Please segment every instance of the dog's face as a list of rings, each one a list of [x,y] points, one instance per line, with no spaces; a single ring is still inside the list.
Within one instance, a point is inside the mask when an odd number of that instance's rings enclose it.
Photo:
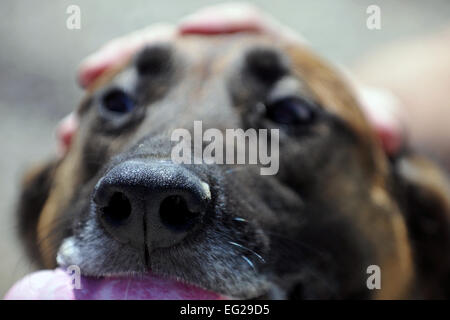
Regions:
[[[420,287],[421,271],[416,267],[420,258],[408,229],[410,221],[399,198],[405,196],[396,167],[386,158],[346,84],[335,72],[307,49],[260,35],[238,34],[213,37],[185,36],[174,41],[149,45],[125,65],[100,79],[93,87],[77,111],[81,125],[66,156],[29,175],[21,202],[21,228],[31,252],[46,267],[77,264],[85,275],[117,275],[151,273],[178,279],[228,296],[240,298],[333,298],[404,297]],[[276,175],[262,175],[256,165],[178,164],[171,161],[171,133],[178,128],[193,130],[194,121],[202,121],[203,131],[214,128],[224,133],[226,129],[279,129],[279,169]],[[378,264],[382,272],[382,289],[374,292],[367,289],[367,267]]]

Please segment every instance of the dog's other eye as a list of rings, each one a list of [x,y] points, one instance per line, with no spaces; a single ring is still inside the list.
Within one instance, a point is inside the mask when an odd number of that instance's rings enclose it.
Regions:
[[[102,107],[110,111],[115,113],[122,114],[127,113],[131,111],[135,108],[135,103],[131,97],[126,93],[122,90],[118,89],[113,89],[105,94],[102,99]]]
[[[308,124],[313,122],[315,118],[315,114],[316,108],[311,103],[304,100],[298,97],[288,97],[276,101],[271,103],[266,104],[266,114],[268,118],[275,122],[282,124],[289,125]]]

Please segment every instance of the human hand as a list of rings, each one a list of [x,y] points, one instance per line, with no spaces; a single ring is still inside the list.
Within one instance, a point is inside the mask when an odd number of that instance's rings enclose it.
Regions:
[[[112,40],[82,61],[79,68],[78,81],[83,88],[87,88],[107,70],[124,62],[137,51],[150,43],[162,40],[166,40],[190,34],[200,34],[206,36],[210,36],[240,32],[250,32],[271,34],[302,45],[306,45],[306,41],[300,35],[252,5],[239,3],[227,3],[204,8],[182,19],[178,25],[164,24],[156,24],[122,37]],[[364,111],[368,119],[374,127],[377,134],[385,151],[389,155],[395,154],[401,147],[402,143],[403,129],[397,101],[392,95],[380,89],[369,87],[352,80],[348,81],[353,87]],[[78,126],[76,116],[71,114],[62,121],[58,131],[61,152],[65,153]]]

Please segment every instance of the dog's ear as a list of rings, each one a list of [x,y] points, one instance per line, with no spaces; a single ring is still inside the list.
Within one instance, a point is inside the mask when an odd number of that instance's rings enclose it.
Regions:
[[[399,157],[393,162],[396,190],[398,199],[407,223],[409,235],[414,253],[417,275],[417,288],[424,298],[450,298],[450,187],[446,173],[433,163],[425,158],[414,155],[404,155]]]
[[[18,199],[17,209],[18,219],[19,235],[25,246],[28,255],[38,264],[40,264],[37,236],[37,226],[40,214],[49,194],[52,183],[55,170],[59,161],[56,159],[34,167],[27,171],[22,180],[22,189]]]

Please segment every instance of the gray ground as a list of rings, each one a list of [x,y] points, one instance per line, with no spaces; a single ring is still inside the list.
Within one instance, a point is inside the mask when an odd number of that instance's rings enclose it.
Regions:
[[[177,1],[168,0],[162,1],[139,0],[117,1],[30,1],[2,0],[0,4],[0,151],[2,155],[0,159],[0,297],[4,294],[9,286],[31,268],[21,249],[15,236],[14,203],[21,174],[27,165],[50,156],[54,151],[53,129],[57,121],[76,106],[82,95],[74,80],[77,64],[85,56],[110,39],[158,21],[174,21],[195,9],[214,2],[205,0]],[[421,1],[417,0],[402,1],[358,0],[314,0],[305,1],[265,0],[255,2],[281,20],[304,34],[321,54],[335,62],[349,65],[357,58],[384,43],[436,30],[450,21],[450,2],[446,0]],[[366,7],[374,3],[381,7],[382,27],[381,31],[371,31],[366,28]],[[71,4],[77,4],[81,7],[82,29],[71,31],[66,28],[66,7]]]

